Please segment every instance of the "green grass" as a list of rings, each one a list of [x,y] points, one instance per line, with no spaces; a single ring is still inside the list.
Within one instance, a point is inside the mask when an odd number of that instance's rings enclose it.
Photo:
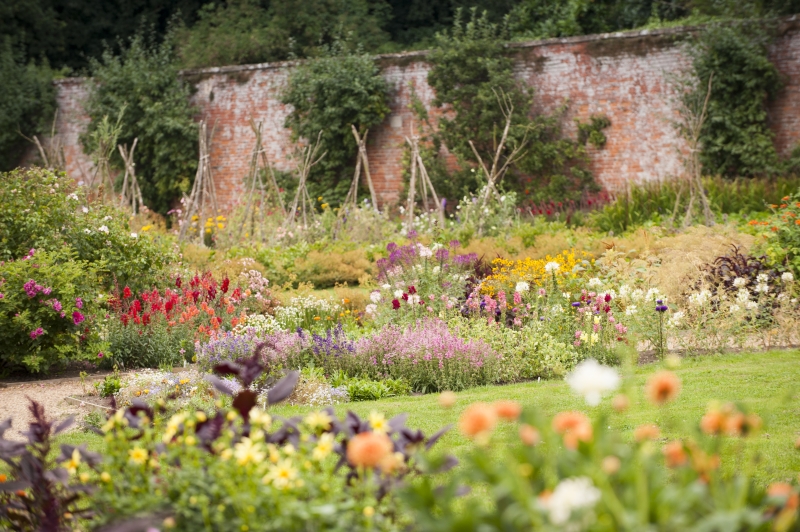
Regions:
[[[677,400],[662,410],[645,401],[643,390],[647,378],[661,367],[655,364],[636,368],[626,383],[631,397],[631,408],[623,414],[613,413],[606,399],[597,409],[609,414],[610,426],[625,438],[632,439],[632,430],[640,424],[656,422],[663,427],[665,439],[686,436],[693,431],[710,402],[714,400],[735,402],[762,416],[765,428],[757,435],[745,440],[731,439],[723,458],[723,468],[728,471],[741,468],[754,457],[760,457],[755,475],[763,483],[794,478],[800,470],[800,451],[795,450],[794,444],[800,432],[800,396],[796,387],[800,379],[800,350],[706,356],[687,359],[675,370],[682,382],[682,390]],[[468,404],[478,401],[489,402],[501,399],[517,400],[526,408],[536,408],[549,417],[562,410],[578,409],[591,413],[582,399],[574,396],[563,381],[542,381],[503,386],[492,386],[472,389],[459,393],[457,405],[448,411],[439,407],[437,395],[403,397],[340,405],[335,408],[339,416],[351,410],[364,417],[374,410],[383,412],[387,417],[406,412],[408,416],[407,425],[431,434],[447,424],[457,424],[459,415]],[[436,445],[462,457],[473,445],[454,428]],[[102,440],[95,435],[75,432],[61,438],[72,443],[87,442],[92,450],[102,449]],[[517,437],[513,427],[507,424],[498,428],[496,450]],[[307,407],[276,406],[272,414],[283,416],[302,415],[314,409]]]

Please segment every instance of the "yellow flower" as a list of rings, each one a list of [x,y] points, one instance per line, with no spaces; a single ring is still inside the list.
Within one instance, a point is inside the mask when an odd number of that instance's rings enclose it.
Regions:
[[[260,445],[254,443],[251,439],[246,437],[234,446],[234,455],[238,464],[242,466],[250,464],[260,464],[266,457],[266,453],[262,450]]]
[[[111,480],[111,476],[107,471],[106,473],[105,471],[101,473],[100,478],[104,483],[109,483]]]
[[[224,224],[220,223],[217,224],[218,229],[222,229],[224,228]]]
[[[317,198],[319,202],[322,202],[323,198],[324,197],[320,196]]]
[[[327,203],[323,203],[321,206],[321,207],[323,210],[328,208],[329,205]]]
[[[258,408],[253,408],[249,413],[249,419],[252,424],[259,425],[268,430],[270,427],[272,422],[272,418],[269,414]]]
[[[304,420],[304,423],[313,430],[321,429],[322,430],[330,430],[332,419],[327,412],[321,411],[309,413]]]
[[[79,465],[81,461],[81,457],[80,453],[78,449],[74,449],[70,459],[66,462],[65,467],[70,474],[75,474]]]
[[[79,475],[79,477],[80,481],[85,484],[86,483],[89,481],[90,476],[88,473],[84,472]]]
[[[279,489],[286,489],[290,487],[293,481],[297,478],[298,472],[293,466],[291,460],[285,459],[270,467],[268,472],[262,479],[263,484],[270,484]]]
[[[315,316],[313,319],[316,321],[320,320],[321,318],[319,316]]]
[[[372,411],[369,416],[368,420],[373,431],[377,433],[386,433],[389,427],[388,422],[383,414],[375,411]]]
[[[199,216],[197,215],[193,215],[192,218],[193,221],[195,221],[199,220]]]
[[[321,461],[323,460],[332,453],[334,445],[334,436],[330,433],[325,433],[320,438],[316,446],[312,452],[312,457],[314,460]]]
[[[217,221],[225,221],[226,218],[224,216],[220,215],[221,216],[217,216]]]
[[[147,461],[148,457],[148,451],[139,447],[135,447],[135,448],[128,451],[130,461],[135,464],[139,465],[143,465]]]
[[[363,513],[365,517],[370,518],[374,516],[375,510],[372,506],[368,506],[363,509]]]

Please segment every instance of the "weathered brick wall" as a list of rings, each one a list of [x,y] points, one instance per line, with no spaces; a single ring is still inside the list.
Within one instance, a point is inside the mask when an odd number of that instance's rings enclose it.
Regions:
[[[678,117],[668,78],[689,65],[682,43],[691,30],[671,29],[557,39],[512,45],[516,50],[516,76],[536,89],[535,110],[551,113],[566,104],[563,117],[564,131],[573,136],[576,132],[575,119],[586,120],[593,114],[605,114],[612,122],[605,131],[608,141],[603,149],[590,149],[591,167],[598,181],[610,191],[623,191],[627,184],[658,180],[680,175],[686,147],[671,123]],[[250,120],[263,123],[263,146],[275,167],[284,171],[293,169],[291,135],[283,126],[288,111],[278,97],[295,62],[267,64],[204,69],[184,73],[197,89],[193,97],[202,118],[216,125],[211,157],[217,192],[222,204],[231,206],[241,197],[254,143]],[[371,172],[381,203],[398,202],[402,188],[404,138],[415,130],[414,117],[409,107],[412,86],[426,105],[434,96],[425,79],[429,68],[423,52],[383,55],[379,60],[383,74],[392,88],[391,113],[381,125],[370,131],[368,149]],[[784,88],[770,110],[770,122],[779,151],[785,155],[800,141],[800,20],[796,17],[783,22],[770,54],[785,78]],[[77,135],[86,122],[80,104],[87,91],[82,80],[59,81],[59,130],[65,137],[69,170],[76,175],[92,170],[90,162],[80,151]]]

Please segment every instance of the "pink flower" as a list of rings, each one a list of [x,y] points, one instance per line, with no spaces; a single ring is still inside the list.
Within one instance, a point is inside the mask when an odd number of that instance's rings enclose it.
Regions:
[[[513,301],[515,305],[520,305],[522,301],[521,294],[518,292],[514,292],[513,297]]]
[[[545,296],[546,294],[546,290],[544,288],[540,288],[538,291],[538,294],[541,296]]]
[[[61,312],[62,310],[62,305],[59,301],[54,299],[53,302],[53,307],[56,312]]]
[[[99,358],[103,358],[104,354],[101,352],[99,352],[97,356]]]
[[[78,325],[84,321],[85,319],[84,315],[78,311],[74,311],[72,315],[73,321],[75,325]]]
[[[573,343],[574,346],[579,347],[581,345],[581,341],[579,340],[575,340]]]
[[[83,302],[81,298],[79,297],[78,296],[75,300],[75,302],[76,308],[81,309],[83,308]]]
[[[581,337],[582,333],[582,331],[578,330],[575,333],[575,338],[578,339]]]
[[[30,335],[31,339],[35,339],[39,336],[40,336],[44,333],[43,329],[40,327],[30,332]]]

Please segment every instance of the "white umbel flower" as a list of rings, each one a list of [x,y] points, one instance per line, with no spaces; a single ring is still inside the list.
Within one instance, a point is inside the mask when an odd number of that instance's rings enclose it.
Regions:
[[[601,492],[592,483],[588,477],[575,477],[562,480],[556,487],[550,497],[540,503],[543,508],[547,511],[550,522],[557,526],[563,526],[568,522],[574,510],[579,510],[593,508],[601,498]]]
[[[529,283],[524,281],[521,281],[516,284],[515,289],[516,292],[523,293],[529,291],[530,287]]]
[[[598,278],[597,277],[593,277],[588,281],[587,286],[587,287],[592,288],[600,288],[603,286],[603,282]]]
[[[591,406],[597,406],[601,401],[603,395],[612,392],[618,388],[620,384],[620,377],[617,371],[612,368],[600,364],[594,359],[587,359],[579,364],[566,376],[565,380],[573,391],[579,395],[583,396],[586,402]]]
[[[107,226],[103,225],[97,230],[106,234],[110,233],[109,232],[109,228]]]
[[[789,283],[793,282],[794,278],[792,273],[790,272],[784,272],[781,276],[781,280],[785,283]]]
[[[549,262],[545,264],[545,271],[548,273],[556,273],[558,272],[560,268],[560,264],[557,262]]]
[[[739,277],[736,277],[733,282],[733,286],[737,288],[741,288],[745,286],[747,284],[747,280],[743,278]]]

